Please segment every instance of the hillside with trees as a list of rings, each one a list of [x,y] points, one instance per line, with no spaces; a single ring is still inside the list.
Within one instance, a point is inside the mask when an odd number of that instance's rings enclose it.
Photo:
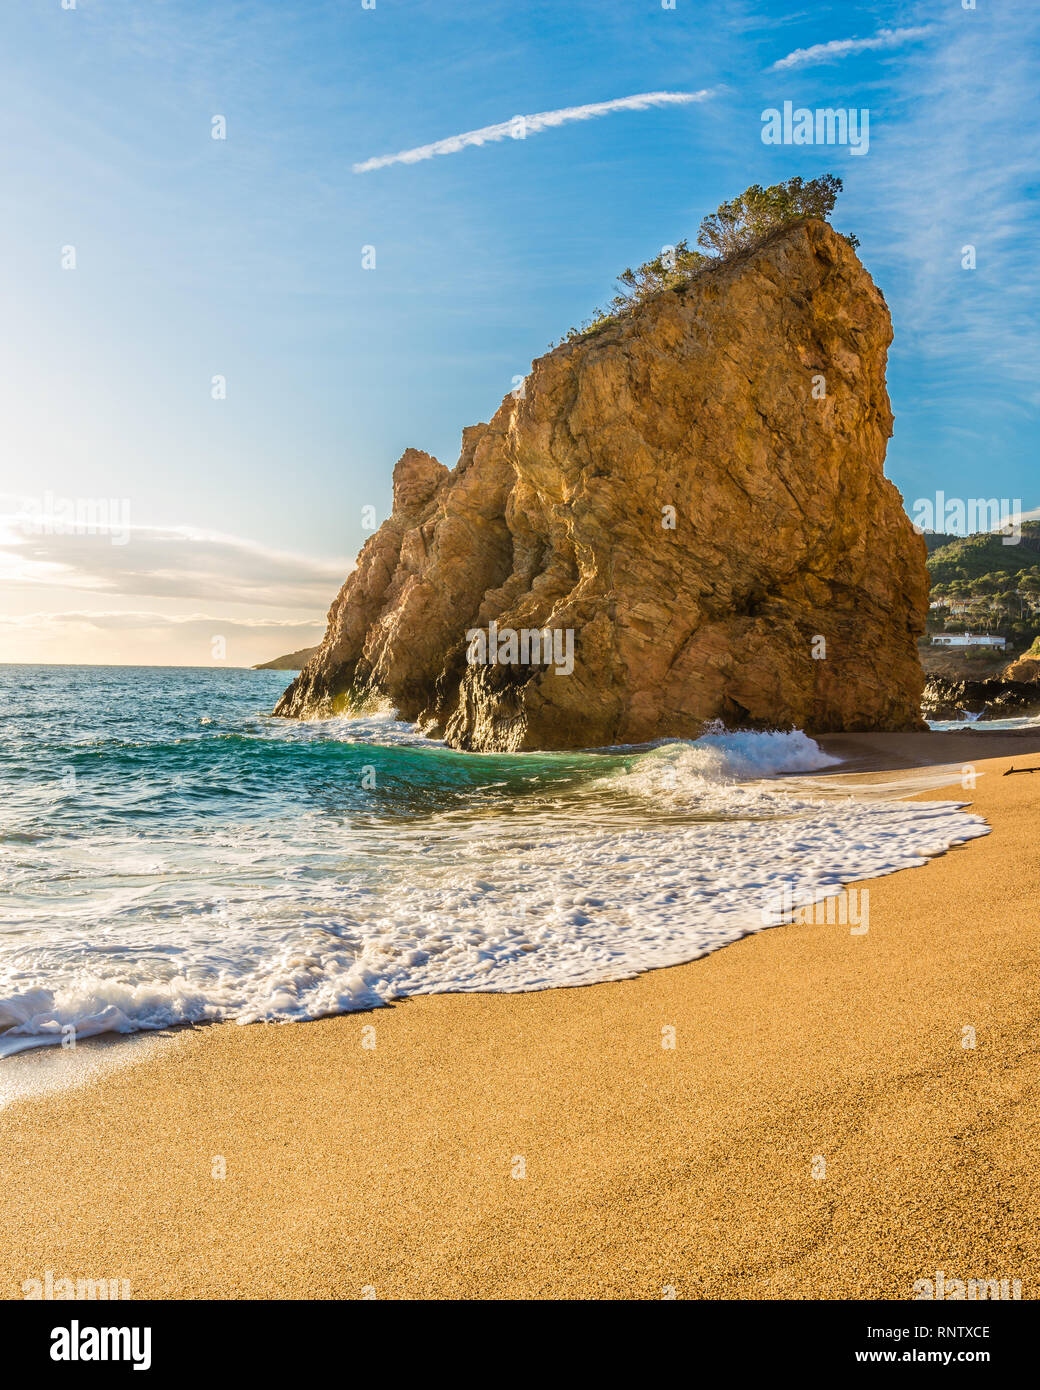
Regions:
[[[1020,574],[1024,577],[1033,572],[1040,572],[1040,521],[1024,521],[1021,525],[1021,537],[1012,543],[1013,538],[999,533],[982,533],[965,537],[952,537],[931,551],[928,562],[934,585],[976,580],[1001,575],[1009,578]]]
[[[1004,637],[1009,645],[1005,658],[983,652],[933,653],[934,661],[990,664],[1026,650],[1040,635],[1040,521],[1024,521],[1021,526],[1021,535],[1014,544],[1005,544],[1006,537],[998,532],[951,538],[931,549],[927,563],[932,578],[931,601],[926,644],[935,633],[984,632]]]

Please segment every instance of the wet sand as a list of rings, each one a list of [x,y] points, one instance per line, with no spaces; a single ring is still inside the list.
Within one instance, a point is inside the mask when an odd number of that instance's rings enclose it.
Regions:
[[[13,1100],[0,1113],[0,1295],[17,1299],[27,1278],[129,1279],[134,1297],[625,1298],[909,1298],[921,1277],[1021,1279],[1023,1299],[1040,1289],[1038,986],[1040,975],[1040,776],[1000,776],[1008,765],[1040,767],[1040,735],[974,733],[830,736],[820,740],[868,782],[916,765],[975,766],[976,789],[930,788],[921,797],[970,801],[993,832],[914,869],[869,882],[869,932],[796,922],[750,936],[701,960],[617,983],[523,995],[439,995],[315,1023],[181,1029],[119,1069],[102,1068],[77,1087]],[[89,1050],[64,1057],[70,1078]]]

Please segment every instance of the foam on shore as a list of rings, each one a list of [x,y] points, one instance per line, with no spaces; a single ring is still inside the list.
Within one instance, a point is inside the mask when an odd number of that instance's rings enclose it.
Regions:
[[[987,833],[988,825],[956,801],[903,802],[818,796],[767,780],[839,765],[801,732],[723,732],[630,753],[470,757],[425,744],[391,719],[293,730],[292,738],[334,745],[316,751],[372,768],[385,813],[338,815],[319,803],[281,819],[246,818],[205,830],[190,819],[175,820],[145,838],[117,825],[99,830],[89,845],[9,843],[16,860],[69,881],[70,889],[45,908],[36,903],[0,952],[0,1056],[75,1034],[76,1038],[218,1020],[286,1022],[370,1008],[406,995],[450,991],[526,991],[628,978],[650,969],[690,961],[772,923],[768,908],[780,895],[795,907],[835,894],[847,883],[922,864],[951,846]],[[393,815],[397,782],[414,797],[428,786],[430,807]],[[267,749],[286,737],[276,724]],[[450,776],[451,796],[436,790]]]

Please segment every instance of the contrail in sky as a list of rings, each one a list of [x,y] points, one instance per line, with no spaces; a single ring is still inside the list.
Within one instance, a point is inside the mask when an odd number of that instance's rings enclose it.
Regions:
[[[468,146],[478,146],[512,137],[517,139],[574,121],[581,121],[623,110],[641,110],[653,107],[700,102],[712,97],[714,88],[695,92],[657,92],[634,95],[604,102],[516,117],[504,122],[445,138],[438,141],[394,154],[375,157],[353,165],[353,172],[362,173],[400,163],[411,164],[439,155],[455,153]]]
[[[870,38],[860,39],[835,40],[803,49],[798,49],[772,64],[771,70],[782,70],[831,60],[866,51],[890,48],[933,32],[934,26],[927,25],[891,30],[883,29]]]

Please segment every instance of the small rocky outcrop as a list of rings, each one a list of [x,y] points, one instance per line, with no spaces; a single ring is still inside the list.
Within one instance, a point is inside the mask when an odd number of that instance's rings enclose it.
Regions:
[[[892,331],[885,301],[848,242],[821,221],[799,223],[536,361],[522,391],[507,397],[491,422],[465,429],[460,460],[451,471],[428,454],[409,448],[394,469],[394,512],[367,544],[331,609],[323,645],[279,701],[275,713],[291,717],[329,716],[379,698],[458,748],[506,750],[600,746],[697,735],[707,719],[744,727],[801,727],[815,731],[919,728],[923,677],[916,647],[928,606],[926,551],[882,469],[892,420],[884,373]]]
[[[1002,674],[1005,680],[1020,682],[1040,682],[1040,638],[1037,638],[1029,649],[1007,665]]]
[[[252,669],[257,670],[302,670],[318,651],[320,647],[308,647],[276,658],[268,662],[255,665]]]

